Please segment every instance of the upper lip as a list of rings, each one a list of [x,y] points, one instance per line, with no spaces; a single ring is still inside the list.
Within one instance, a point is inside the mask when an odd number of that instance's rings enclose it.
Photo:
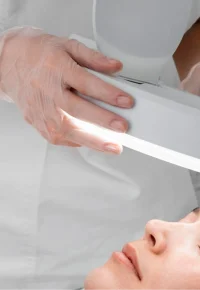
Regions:
[[[137,275],[140,281],[142,278],[141,272],[139,267],[137,254],[135,248],[130,244],[126,244],[123,249],[122,251],[131,262],[132,263]]]

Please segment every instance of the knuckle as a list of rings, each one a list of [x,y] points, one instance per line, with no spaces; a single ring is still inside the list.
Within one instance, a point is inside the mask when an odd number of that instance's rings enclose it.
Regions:
[[[72,59],[68,60],[68,69],[69,69],[71,74],[75,73],[80,66]]]
[[[70,64],[70,68],[69,69],[71,76],[71,78],[73,83],[72,87],[76,88],[78,87],[83,88],[88,87],[88,74],[86,78],[85,69],[75,62],[73,60]]]
[[[60,143],[60,137],[57,133],[53,132],[49,133],[49,135],[48,140],[50,144],[55,145],[59,145]]]
[[[40,131],[41,136],[46,140],[48,141],[48,134],[45,132],[44,131]]]
[[[73,141],[74,131],[74,127],[75,127],[71,118],[66,116],[63,118],[63,122],[62,129],[63,127],[63,132],[65,132],[65,138],[71,141]]]
[[[44,59],[41,62],[41,63],[43,70],[40,71],[43,73],[44,73],[44,69],[46,69],[47,74],[52,73],[56,70],[60,70],[63,69],[63,66],[65,62],[66,55],[64,52],[64,50],[58,47],[54,47],[48,51],[45,55]]]
[[[97,51],[93,49],[91,49],[91,56],[94,60],[99,59],[101,58],[102,60],[106,58],[106,57],[102,55],[102,54]]]
[[[32,121],[30,117],[30,116],[25,115],[24,118],[25,121],[31,125],[32,125]]]
[[[76,50],[76,51],[80,49],[80,42],[74,39],[69,39],[67,42],[67,48],[71,51],[72,50]]]
[[[49,135],[48,141],[53,145],[62,145],[62,143],[64,139],[64,133],[62,129],[62,125],[54,120],[49,120],[47,121],[46,122],[46,128],[48,132],[48,137]]]
[[[91,57],[91,62],[95,63],[93,64],[98,64],[98,65],[102,63],[102,62],[104,63],[108,61],[108,57],[107,57],[101,53],[95,50],[91,50],[91,55],[90,59]]]
[[[30,124],[32,124],[33,123],[31,115],[31,112],[29,108],[26,108],[24,111],[23,118],[24,116],[24,120]]]
[[[49,143],[51,143],[53,145],[59,145],[60,141],[60,136],[59,132],[56,127],[56,124],[55,124],[49,120],[45,122],[45,127],[48,135],[48,139]]]
[[[75,147],[79,145],[76,145],[70,141],[66,140],[63,142],[64,147],[65,146],[70,147]]]

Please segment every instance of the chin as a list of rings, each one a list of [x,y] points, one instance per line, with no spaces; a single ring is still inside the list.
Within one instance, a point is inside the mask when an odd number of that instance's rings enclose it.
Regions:
[[[94,270],[88,274],[88,275],[85,280],[84,284],[84,288],[85,290],[89,290],[91,289],[93,290],[99,288],[99,283],[100,281],[102,285],[102,280],[101,278],[102,274],[100,269],[96,269]],[[97,286],[98,284],[98,288]],[[102,286],[103,288],[103,285]]]

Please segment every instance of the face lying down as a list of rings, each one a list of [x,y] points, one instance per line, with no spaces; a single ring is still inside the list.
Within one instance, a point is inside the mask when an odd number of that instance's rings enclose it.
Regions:
[[[158,220],[153,220],[147,223],[144,237],[140,240],[126,244],[121,252],[113,253],[111,257],[104,266],[95,270],[89,274],[85,282],[85,290],[94,289],[145,289],[200,289],[200,209],[197,209],[175,224]]]

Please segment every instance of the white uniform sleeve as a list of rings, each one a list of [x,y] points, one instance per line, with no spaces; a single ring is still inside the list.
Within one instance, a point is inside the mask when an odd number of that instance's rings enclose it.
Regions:
[[[200,18],[200,0],[192,0],[193,2],[191,14],[188,25],[187,29],[190,29],[193,24]]]
[[[0,0],[0,32],[4,31],[7,29],[13,27],[11,26],[16,26],[15,17],[16,17],[18,12],[25,3],[25,1],[23,0]]]

